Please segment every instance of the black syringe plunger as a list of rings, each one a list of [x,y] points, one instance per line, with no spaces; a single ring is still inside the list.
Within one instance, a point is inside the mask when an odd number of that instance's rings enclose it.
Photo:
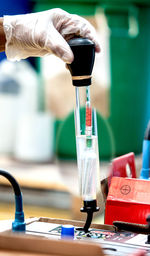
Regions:
[[[74,38],[70,40],[69,39],[68,43],[74,55],[74,59],[72,63],[71,64],[67,64],[69,69],[72,76],[72,81],[73,85],[78,87],[83,86],[87,86],[91,85],[91,76],[93,68],[95,57],[95,45],[90,39],[84,38]]]

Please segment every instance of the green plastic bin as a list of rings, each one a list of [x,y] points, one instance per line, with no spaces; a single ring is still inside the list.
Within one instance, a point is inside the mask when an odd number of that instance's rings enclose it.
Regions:
[[[110,101],[110,116],[108,120],[114,136],[116,155],[121,155],[131,151],[135,153],[140,153],[142,150],[142,143],[146,126],[150,117],[150,41],[150,1],[140,0],[142,1],[105,0],[100,1],[100,6],[104,9],[107,19],[108,25],[110,29],[110,37],[109,41],[110,47],[110,62],[111,78]]]
[[[72,13],[80,15],[89,16],[90,16],[94,15],[97,7],[98,3],[99,0],[62,0],[52,0],[54,1],[48,0],[32,0],[32,1],[34,5],[34,11],[38,11],[47,10],[53,8],[61,8],[66,11]]]

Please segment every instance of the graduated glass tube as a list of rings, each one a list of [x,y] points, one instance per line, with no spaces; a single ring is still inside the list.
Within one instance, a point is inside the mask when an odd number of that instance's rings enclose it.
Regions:
[[[86,92],[86,108],[85,106],[86,112],[84,120],[80,118],[80,111],[81,113],[80,107],[79,88],[76,88],[76,107],[75,114],[76,136],[77,159],[78,166],[79,182],[80,191],[83,201],[91,201],[96,200],[96,195],[98,190],[99,184],[99,159],[98,146],[97,127],[96,110],[91,108],[90,103],[90,98],[89,91]],[[88,87],[85,89],[88,90]],[[83,127],[85,127],[84,131]]]

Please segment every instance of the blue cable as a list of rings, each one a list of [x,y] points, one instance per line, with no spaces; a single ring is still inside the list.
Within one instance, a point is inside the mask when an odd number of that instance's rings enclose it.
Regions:
[[[143,179],[150,180],[150,121],[149,121],[146,131],[143,143],[143,156],[142,167],[140,175],[140,179]]]
[[[21,194],[18,196],[15,195],[15,207],[16,205],[15,214],[15,219],[12,224],[12,230],[15,231],[25,231],[26,227],[25,221],[24,219],[23,204],[22,198],[22,194]]]
[[[26,230],[26,226],[24,218],[23,205],[22,195],[21,192],[20,187],[18,183],[12,175],[7,172],[3,170],[0,170],[0,175],[1,175],[8,179],[12,186],[14,191],[15,197],[15,219],[12,224],[12,231],[24,231]]]

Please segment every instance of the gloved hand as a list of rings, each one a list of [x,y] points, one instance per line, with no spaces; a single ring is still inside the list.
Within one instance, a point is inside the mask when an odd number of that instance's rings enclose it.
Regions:
[[[66,40],[70,39],[75,35],[88,38],[92,40],[95,44],[96,50],[98,52],[100,51],[100,47],[96,37],[96,33],[95,30],[89,22],[83,18],[77,15],[70,14],[61,9],[57,8],[46,11],[41,12],[22,15],[8,16],[4,16],[3,25],[6,38],[6,42],[5,51],[8,59],[13,61],[17,60],[24,59],[30,56],[43,56],[48,54],[53,53],[62,59],[65,63],[71,63],[73,60],[73,54]]]

